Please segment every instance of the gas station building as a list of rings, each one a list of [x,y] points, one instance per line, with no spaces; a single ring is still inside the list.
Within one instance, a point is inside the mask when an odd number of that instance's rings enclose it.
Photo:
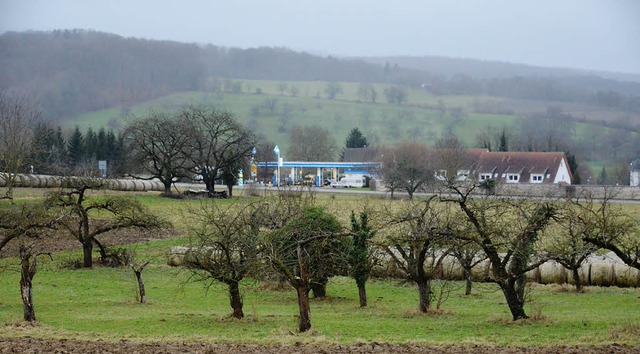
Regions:
[[[283,177],[288,180],[290,178],[292,182],[297,182],[303,178],[302,169],[311,170],[316,169],[314,182],[315,186],[322,186],[325,179],[330,179],[334,181],[338,180],[339,176],[344,175],[375,175],[381,166],[380,162],[319,162],[297,161],[283,161],[279,167],[277,161],[272,162],[260,162],[256,163],[257,168],[275,169],[280,168],[280,179],[283,180]],[[256,176],[258,181],[262,180],[266,174],[256,170]]]

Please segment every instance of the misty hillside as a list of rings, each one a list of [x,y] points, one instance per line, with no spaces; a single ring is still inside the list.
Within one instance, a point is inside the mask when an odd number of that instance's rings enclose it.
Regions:
[[[382,81],[383,72],[378,66],[360,61],[322,58],[281,48],[233,49],[209,45],[204,47],[184,43],[126,38],[108,33],[80,30],[62,30],[50,32],[5,33],[0,38],[0,90],[26,92],[40,103],[46,117],[57,120],[83,112],[98,110],[116,106],[127,106],[174,92],[206,89],[207,78],[233,78],[287,80],[365,81]]]
[[[600,90],[613,90],[622,93],[636,95],[640,94],[640,74],[634,74],[584,70],[578,69],[545,67],[503,62],[461,58],[453,58],[438,56],[424,56],[420,57],[400,56],[390,57],[362,57],[363,61],[381,65],[388,63],[396,64],[406,68],[430,72],[434,72],[447,77],[452,77],[458,75],[464,75],[480,79],[522,77],[531,77],[554,78],[569,84],[595,91]],[[584,83],[588,86],[579,86]]]
[[[492,96],[521,100],[569,103],[596,107],[635,115],[640,113],[640,83],[624,82],[602,77],[582,75],[580,71],[560,69],[544,69],[504,63],[487,63],[480,61],[440,58],[433,59],[411,58],[366,59],[341,59],[329,56],[323,57],[281,48],[257,48],[243,49],[129,38],[101,32],[78,30],[60,30],[51,32],[38,32],[6,33],[0,36],[0,90],[26,92],[39,103],[46,118],[60,120],[82,113],[116,107],[126,107],[172,93],[188,91],[212,91],[211,83],[220,79],[269,80],[278,81],[329,81],[363,83],[384,83],[425,90],[434,95]]]

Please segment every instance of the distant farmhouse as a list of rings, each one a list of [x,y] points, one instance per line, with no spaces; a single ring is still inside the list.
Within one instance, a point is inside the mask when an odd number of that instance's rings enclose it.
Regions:
[[[505,183],[560,184],[572,185],[572,176],[568,164],[566,156],[564,152],[495,152],[483,151],[479,156],[473,167],[474,175],[480,182],[485,180],[492,179]]]
[[[572,185],[572,175],[569,168],[565,152],[492,152],[485,149],[468,149],[456,151],[444,149],[433,149],[427,158],[431,161],[436,179],[446,179],[447,170],[446,166],[454,164],[458,180],[466,180],[473,179],[479,183],[491,179],[501,183],[561,184]],[[345,149],[344,160],[352,162],[379,161],[379,152],[372,148],[364,148],[360,149]],[[640,178],[640,159],[636,163],[638,180]]]

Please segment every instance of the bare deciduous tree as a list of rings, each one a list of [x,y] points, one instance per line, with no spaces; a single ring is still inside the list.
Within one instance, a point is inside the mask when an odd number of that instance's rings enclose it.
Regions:
[[[637,236],[640,231],[638,220],[624,211],[620,205],[614,205],[613,200],[616,194],[615,190],[611,188],[605,188],[604,193],[604,197],[597,201],[592,198],[586,198],[587,202],[575,204],[582,209],[583,216],[580,217],[580,221],[585,224],[589,225],[593,228],[591,233],[584,235],[583,240],[592,244],[598,247],[607,249],[615,253],[623,262],[629,266],[640,270],[640,238]]]
[[[377,92],[372,84],[368,83],[361,83],[358,87],[357,94],[360,101],[365,102],[370,102],[376,104]]]
[[[21,266],[21,270],[20,291],[23,304],[23,318],[25,321],[32,322],[36,321],[35,310],[32,293],[33,285],[33,280],[37,271],[37,256],[44,253],[41,248],[39,241],[48,236],[62,216],[54,214],[39,204],[23,204],[19,206],[13,205],[6,208],[0,208],[0,250],[10,242],[19,242],[19,255]]]
[[[13,97],[5,93],[0,93],[0,179],[4,180],[4,183],[7,189],[4,196],[0,199],[10,199],[13,203],[13,191],[17,174],[21,172],[25,167],[27,158],[31,155],[33,146],[34,134],[35,128],[39,119],[39,113],[25,98],[19,97]]]
[[[463,270],[465,281],[465,295],[471,295],[473,284],[473,276],[472,269],[482,262],[487,258],[480,247],[474,243],[462,240],[454,236],[452,239],[451,253],[458,261]]]
[[[136,200],[130,198],[115,196],[105,196],[98,198],[89,198],[87,194],[90,190],[102,188],[102,181],[97,179],[83,178],[69,179],[70,190],[62,190],[53,192],[49,194],[46,201],[48,205],[58,207],[66,211],[69,215],[60,221],[62,227],[81,243],[83,248],[83,267],[91,268],[93,264],[92,250],[95,242],[100,248],[101,254],[105,256],[106,252],[97,239],[98,236],[110,231],[129,228],[140,228],[144,229],[168,227],[169,224],[148,211],[145,207]],[[109,218],[101,218],[97,216],[109,215]]]
[[[386,187],[391,189],[392,193],[394,189],[402,189],[408,193],[409,198],[413,198],[414,194],[434,179],[433,171],[429,163],[428,156],[428,150],[425,145],[414,142],[404,142],[395,148],[386,150],[383,155],[382,162],[382,176]]]
[[[324,91],[327,96],[327,98],[332,100],[336,98],[338,95],[343,93],[343,89],[341,84],[337,82],[328,82],[326,86]]]
[[[290,134],[290,139],[291,145],[288,150],[287,160],[304,161],[332,161],[335,156],[337,148],[335,139],[331,136],[330,132],[325,129],[318,126],[305,127],[297,126],[291,129]]]
[[[447,186],[466,181],[471,172],[472,165],[474,161],[463,142],[456,135],[450,135],[441,138],[437,141],[433,150],[429,151],[429,162],[431,167],[434,171],[436,181],[441,185]]]
[[[595,253],[600,247],[586,241],[585,238],[597,236],[600,231],[598,228],[600,217],[594,218],[592,212],[597,209],[592,198],[585,199],[578,197],[568,198],[559,216],[561,219],[559,224],[551,226],[549,230],[550,235],[544,241],[542,250],[548,258],[553,260],[559,263],[571,272],[576,288],[576,292],[582,292],[583,288],[583,282],[580,275],[580,269],[589,256]],[[603,214],[596,212],[599,217]]]
[[[214,182],[219,171],[227,171],[231,173],[235,173],[250,156],[256,141],[253,133],[238,123],[230,112],[208,107],[197,107],[191,106],[180,111],[180,121],[189,122],[192,126],[189,151],[185,153],[186,158],[190,160],[193,167],[192,173],[195,175],[199,174],[210,192],[214,192]]]
[[[233,311],[231,316],[237,318],[244,318],[243,303],[239,285],[241,281],[248,275],[255,272],[259,265],[258,250],[261,220],[260,219],[260,208],[262,203],[237,203],[222,206],[217,203],[208,202],[189,209],[188,213],[195,218],[191,228],[191,238],[189,250],[185,256],[185,266],[193,271],[192,276],[194,280],[206,282],[210,284],[217,281],[228,285],[230,304]]]
[[[450,191],[456,196],[447,200],[455,203],[459,206],[464,218],[470,223],[473,231],[463,235],[457,235],[464,240],[470,241],[481,247],[491,264],[492,280],[497,283],[504,295],[514,320],[520,320],[528,317],[524,311],[525,297],[526,273],[547,261],[535,249],[538,239],[538,235],[542,232],[557,214],[556,207],[547,201],[523,201],[511,198],[495,199],[484,197],[473,197],[472,192],[478,187],[474,185],[464,186],[451,186]]]
[[[401,175],[398,168],[398,164],[396,158],[396,153],[395,149],[391,148],[384,148],[380,159],[381,165],[380,172],[385,188],[390,191],[391,195],[391,199],[393,199],[395,191],[399,189],[402,183]]]
[[[299,314],[299,331],[304,332],[311,328],[309,293],[314,285],[324,287],[329,277],[335,274],[336,270],[340,268],[346,269],[345,258],[341,244],[339,232],[341,228],[335,217],[326,213],[321,207],[305,207],[302,211],[289,221],[282,228],[275,230],[266,237],[264,247],[267,257],[275,270],[284,277],[296,291],[298,300]],[[273,210],[273,212],[290,213],[286,210]]]
[[[131,250],[127,250],[128,257],[127,261],[127,265],[131,268],[135,277],[138,288],[138,301],[142,304],[146,304],[146,293],[144,280],[142,274],[144,270],[150,263],[150,260],[143,263],[136,262],[136,256],[135,251]]]
[[[431,287],[431,282],[435,275],[435,271],[448,253],[446,242],[449,234],[447,227],[447,206],[439,201],[435,195],[423,201],[418,202],[408,201],[398,211],[388,210],[389,219],[388,224],[393,227],[386,238],[386,242],[383,246],[387,254],[410,281],[414,282],[418,286],[419,300],[419,310],[424,313],[428,312],[431,307],[432,294]]]
[[[284,93],[288,87],[288,83],[285,81],[280,81],[277,85],[278,90],[282,96]]]
[[[167,195],[171,193],[171,187],[174,183],[183,178],[192,178],[193,163],[189,158],[192,154],[191,148],[193,140],[193,123],[185,119],[180,119],[161,113],[150,113],[147,117],[135,120],[129,124],[125,131],[125,141],[132,159],[131,169],[135,168],[139,173],[130,173],[138,179],[159,179],[163,184]]]

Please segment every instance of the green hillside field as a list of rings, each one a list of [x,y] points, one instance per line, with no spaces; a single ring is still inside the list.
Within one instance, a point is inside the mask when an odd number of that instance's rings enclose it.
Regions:
[[[357,92],[359,83],[341,83],[344,93],[333,100],[327,99],[324,92],[327,82],[287,82],[288,87],[295,86],[301,91],[293,98],[288,89],[281,95],[278,89],[279,82],[271,81],[243,80],[243,93],[187,92],[173,94],[125,109],[115,108],[87,113],[65,120],[64,127],[79,125],[81,129],[120,126],[133,116],[141,117],[152,111],[173,111],[185,105],[210,105],[229,110],[234,113],[239,121],[254,129],[260,137],[273,141],[286,149],[288,145],[288,128],[297,125],[305,126],[318,125],[332,132],[340,146],[351,128],[359,127],[374,145],[392,145],[402,140],[413,138],[432,145],[445,131],[453,131],[469,144],[473,144],[476,133],[488,126],[499,128],[513,125],[519,118],[515,116],[473,113],[470,107],[478,102],[497,101],[499,98],[462,96],[434,96],[422,90],[409,90],[406,102],[399,106],[386,103],[383,92],[386,85],[374,84],[378,92],[377,103],[359,102]],[[451,112],[437,110],[439,104],[447,108],[460,108],[464,112],[462,117],[455,118]],[[269,107],[269,101],[276,101],[272,111]],[[262,94],[255,94],[256,89],[261,89]]]

